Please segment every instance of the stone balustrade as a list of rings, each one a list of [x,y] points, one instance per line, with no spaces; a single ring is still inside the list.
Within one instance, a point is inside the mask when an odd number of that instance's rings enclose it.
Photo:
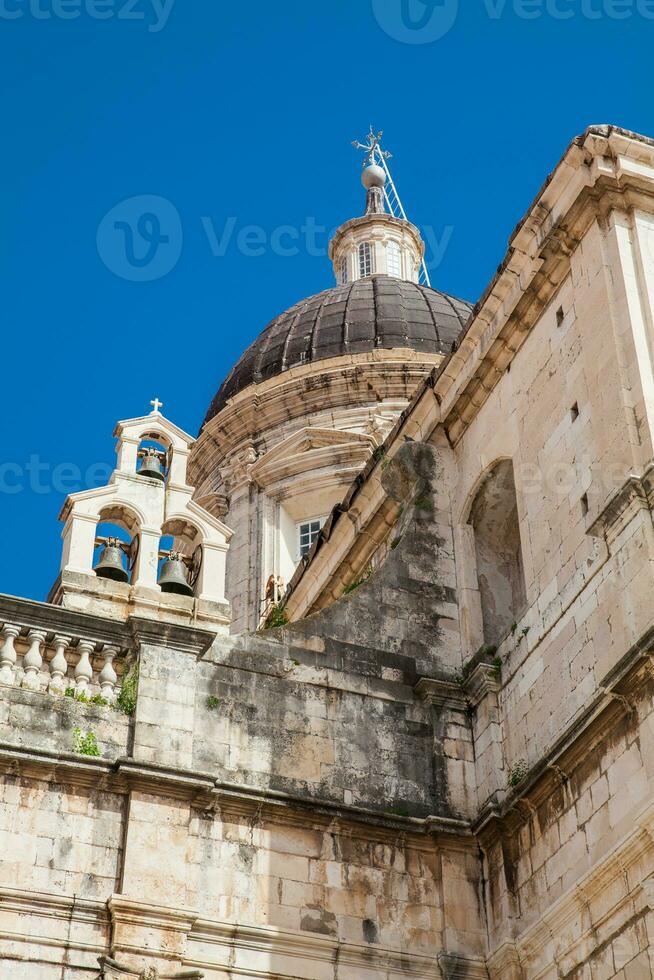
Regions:
[[[18,687],[59,696],[67,695],[83,700],[101,698],[110,704],[114,702],[120,690],[119,672],[122,649],[120,644],[88,635],[74,635],[57,631],[37,623],[31,625],[16,618],[12,621],[5,621],[0,628],[0,698],[2,685]]]

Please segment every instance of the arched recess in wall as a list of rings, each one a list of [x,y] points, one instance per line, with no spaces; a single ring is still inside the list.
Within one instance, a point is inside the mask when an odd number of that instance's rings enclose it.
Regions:
[[[493,465],[484,478],[475,496],[470,510],[469,523],[473,527],[478,586],[481,604],[485,644],[498,645],[526,608],[526,591],[513,465],[511,459],[504,459]]]

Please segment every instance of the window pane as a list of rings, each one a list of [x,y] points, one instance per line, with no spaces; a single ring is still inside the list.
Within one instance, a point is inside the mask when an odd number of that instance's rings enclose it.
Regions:
[[[347,257],[344,257],[341,262],[341,266],[340,277],[341,284],[346,284],[348,281],[348,274]]]
[[[304,557],[309,551],[314,541],[318,535],[325,519],[319,518],[298,524],[299,546],[299,551],[300,557]]]
[[[401,277],[400,249],[397,243],[391,241],[387,246],[387,269],[388,275],[399,278]]]
[[[364,242],[359,245],[358,253],[359,261],[359,273],[361,277],[366,277],[372,275],[372,252],[370,243]]]

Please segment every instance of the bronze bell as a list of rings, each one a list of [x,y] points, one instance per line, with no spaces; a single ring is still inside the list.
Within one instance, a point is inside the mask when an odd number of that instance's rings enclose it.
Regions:
[[[159,579],[159,584],[163,592],[183,595],[192,597],[194,592],[188,581],[185,566],[181,554],[177,552],[170,552],[162,567]]]
[[[106,539],[103,545],[103,550],[95,570],[96,576],[112,580],[126,583],[130,580],[128,573],[124,567],[123,561],[124,553],[119,539],[111,537]]]
[[[155,448],[147,447],[140,452],[142,462],[138,474],[164,482],[165,478],[162,467],[161,459],[161,455]]]

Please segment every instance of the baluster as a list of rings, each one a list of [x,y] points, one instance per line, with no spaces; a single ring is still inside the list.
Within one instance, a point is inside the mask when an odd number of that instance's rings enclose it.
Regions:
[[[107,646],[103,649],[104,663],[102,670],[99,676],[99,680],[101,696],[111,703],[115,700],[115,690],[118,678],[115,670],[113,666],[113,660],[119,653],[119,648]]]
[[[0,633],[4,640],[0,653],[0,684],[13,685],[15,681],[14,672],[17,657],[15,647],[15,641],[20,633],[20,627],[5,623]]]
[[[25,673],[22,682],[22,686],[30,689],[37,690],[40,688],[40,674],[43,662],[42,648],[48,632],[43,630],[31,629],[28,634],[28,639],[30,646],[27,652],[24,656],[22,665]]]
[[[65,692],[66,686],[65,678],[68,670],[68,664],[65,653],[71,641],[70,637],[56,635],[54,639],[55,655],[50,663],[50,669],[51,679],[48,686],[48,691],[51,693],[60,694]]]
[[[80,640],[77,648],[79,652],[79,659],[74,672],[76,691],[77,695],[86,693],[88,689],[93,673],[92,666],[90,660],[90,654],[95,650],[96,642],[87,640]]]

